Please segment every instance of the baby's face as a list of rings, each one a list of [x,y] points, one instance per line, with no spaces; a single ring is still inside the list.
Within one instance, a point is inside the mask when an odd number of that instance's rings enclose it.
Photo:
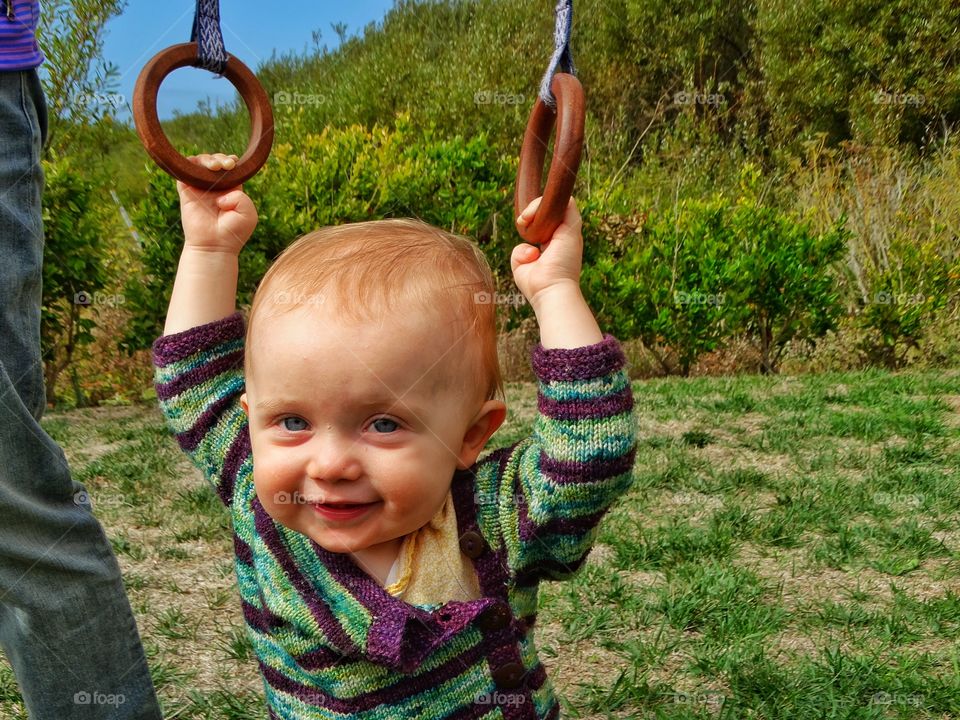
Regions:
[[[391,542],[427,524],[444,502],[455,468],[472,465],[489,436],[503,420],[503,402],[484,400],[462,380],[471,367],[462,359],[468,339],[455,326],[392,314],[379,325],[342,322],[335,308],[321,305],[258,318],[250,344],[252,369],[242,401],[248,416],[254,461],[254,481],[259,500],[274,520],[311,538],[332,552],[355,552]],[[344,503],[361,504],[353,509],[330,506]]]

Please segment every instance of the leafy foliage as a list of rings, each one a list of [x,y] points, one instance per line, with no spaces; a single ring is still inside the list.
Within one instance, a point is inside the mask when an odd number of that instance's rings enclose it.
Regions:
[[[921,338],[932,317],[947,307],[950,297],[955,295],[959,286],[957,268],[951,268],[948,260],[930,243],[918,246],[901,237],[895,240],[891,253],[894,263],[879,271],[873,278],[873,292],[862,300],[858,321],[867,332],[860,344],[861,351],[869,363],[895,369],[904,365],[910,352],[919,352]]]
[[[758,4],[757,33],[762,42],[758,68],[766,84],[763,93],[764,112],[777,139],[809,138],[823,132],[832,145],[844,140],[890,145],[905,142],[919,147],[929,140],[930,132],[938,132],[960,119],[960,39],[955,31],[960,23],[960,5],[932,0],[806,0],[765,0]]]
[[[38,41],[47,61],[40,69],[49,109],[49,129],[46,153],[51,156],[81,152],[83,144],[80,135],[100,120],[112,114],[119,104],[119,97],[111,91],[117,76],[117,69],[102,59],[105,25],[109,19],[120,13],[125,5],[125,0],[45,0],[38,30]]]
[[[674,214],[650,218],[639,233],[585,270],[585,279],[591,295],[612,332],[623,337],[639,337],[654,354],[666,372],[673,370],[663,348],[671,350],[681,374],[686,375],[697,358],[742,333],[753,339],[760,351],[762,372],[776,372],[784,350],[790,342],[813,342],[834,327],[843,307],[835,287],[836,266],[845,248],[842,226],[823,234],[812,233],[808,226],[763,205],[748,193],[734,203],[721,197],[709,202],[682,203]]]
[[[45,234],[41,336],[45,359],[45,379],[49,400],[56,400],[52,395],[59,375],[70,363],[77,347],[94,341],[92,331],[96,322],[83,311],[97,300],[110,280],[100,245],[104,227],[109,227],[110,220],[97,200],[94,185],[64,159],[56,163],[49,162],[44,165],[46,184],[44,195],[43,217]]]

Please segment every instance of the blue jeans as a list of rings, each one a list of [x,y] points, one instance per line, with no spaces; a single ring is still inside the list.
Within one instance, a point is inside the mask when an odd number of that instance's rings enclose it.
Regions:
[[[46,106],[36,71],[0,72],[0,644],[12,664],[31,720],[154,720],[162,718],[133,615],[121,581],[120,570],[109,543],[87,500],[83,486],[73,481],[63,451],[38,424],[46,405],[40,350],[40,321],[43,236],[40,204],[43,178],[39,155],[46,130]]]

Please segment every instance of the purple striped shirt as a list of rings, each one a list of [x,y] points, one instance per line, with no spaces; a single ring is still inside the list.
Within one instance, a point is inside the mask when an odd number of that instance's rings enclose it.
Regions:
[[[43,62],[44,58],[36,39],[36,30],[39,17],[39,0],[0,0],[0,71],[19,71],[35,68]]]

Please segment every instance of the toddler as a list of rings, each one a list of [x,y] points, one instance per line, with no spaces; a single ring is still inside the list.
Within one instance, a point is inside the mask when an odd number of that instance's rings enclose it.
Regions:
[[[153,346],[158,401],[180,445],[213,485],[231,513],[239,590],[248,631],[262,674],[271,719],[558,718],[560,708],[534,644],[538,583],[569,578],[585,560],[605,510],[630,487],[635,448],[632,396],[619,343],[601,332],[579,289],[582,246],[579,215],[573,201],[551,241],[539,247],[519,244],[510,258],[515,281],[535,312],[542,338],[531,359],[538,381],[538,415],[530,438],[479,457],[506,414],[497,356],[493,279],[483,255],[473,243],[415,220],[389,220],[325,228],[301,237],[282,253],[259,284],[246,323],[235,307],[238,255],[257,223],[255,207],[241,189],[207,193],[178,182],[185,241],[163,334]],[[235,156],[205,155],[193,159],[212,170],[230,169]],[[518,219],[519,225],[533,221],[536,201]]]

